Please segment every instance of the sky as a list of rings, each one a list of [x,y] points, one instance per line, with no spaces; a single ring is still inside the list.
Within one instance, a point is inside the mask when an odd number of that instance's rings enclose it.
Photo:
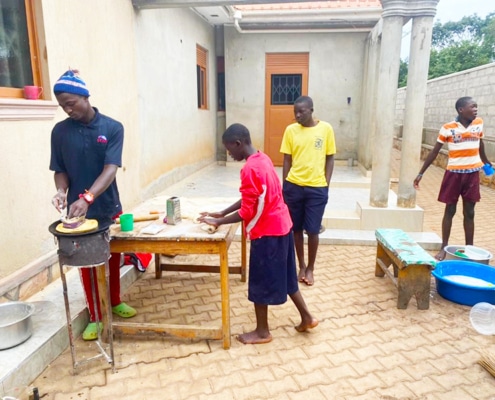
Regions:
[[[476,14],[482,18],[486,17],[490,12],[495,12],[495,1],[491,0],[440,0],[437,6],[437,12],[434,20],[443,23],[450,21],[459,21],[462,17]],[[404,59],[408,57],[410,42],[410,38],[411,22],[410,22],[403,27],[403,39],[401,47],[401,58]]]

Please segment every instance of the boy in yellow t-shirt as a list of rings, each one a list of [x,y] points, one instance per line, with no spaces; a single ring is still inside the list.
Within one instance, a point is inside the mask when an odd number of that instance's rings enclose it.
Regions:
[[[314,268],[319,242],[319,232],[325,207],[328,201],[328,190],[334,166],[334,155],[336,151],[333,127],[327,122],[316,120],[312,117],[313,109],[313,100],[307,96],[300,96],[294,103],[294,114],[297,122],[290,125],[285,129],[280,151],[284,154],[283,169],[283,189],[284,199],[289,209],[293,223],[294,240],[299,266],[298,280],[310,286],[314,284]],[[308,263],[305,263],[303,230],[308,234]]]

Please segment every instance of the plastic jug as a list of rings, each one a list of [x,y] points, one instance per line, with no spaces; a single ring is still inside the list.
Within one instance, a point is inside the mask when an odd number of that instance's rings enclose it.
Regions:
[[[491,335],[495,334],[495,306],[489,303],[481,302],[474,305],[471,310],[469,316],[471,324],[476,331],[481,334],[486,335]]]
[[[490,176],[494,174],[495,170],[492,165],[488,163],[483,166],[483,170],[486,176]]]

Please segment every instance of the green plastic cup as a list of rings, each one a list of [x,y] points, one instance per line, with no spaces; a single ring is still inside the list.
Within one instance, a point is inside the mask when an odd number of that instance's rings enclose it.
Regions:
[[[120,219],[121,231],[125,232],[134,230],[133,229],[133,222],[134,222],[133,218],[133,214],[123,214],[118,218]]]

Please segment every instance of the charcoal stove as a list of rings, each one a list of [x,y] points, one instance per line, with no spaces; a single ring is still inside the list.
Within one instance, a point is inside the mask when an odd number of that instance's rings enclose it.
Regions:
[[[72,361],[74,370],[79,366],[97,358],[104,357],[115,372],[113,344],[112,313],[109,289],[109,275],[110,239],[108,226],[99,227],[89,232],[73,233],[62,233],[56,230],[61,221],[56,221],[49,226],[49,231],[53,234],[58,245],[58,253],[60,272],[63,289],[64,300]],[[97,278],[95,283],[94,274],[90,274],[91,279],[92,299],[97,310],[96,286],[98,287],[105,332],[98,330],[98,337],[96,341],[100,354],[80,361],[77,360],[76,356],[69,301],[64,267],[94,268]],[[102,342],[103,338],[108,340],[108,351]],[[97,326],[99,327],[99,312],[95,313]]]

